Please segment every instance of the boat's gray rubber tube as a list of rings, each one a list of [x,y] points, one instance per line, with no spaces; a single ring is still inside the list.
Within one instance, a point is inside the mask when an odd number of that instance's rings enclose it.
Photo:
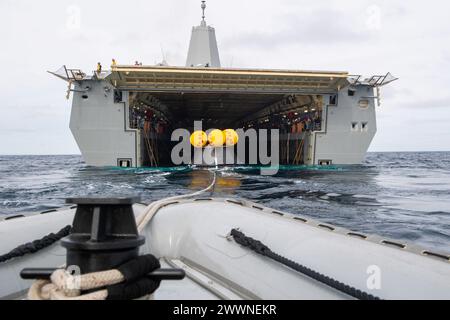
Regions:
[[[302,265],[278,254],[274,252],[267,246],[261,242],[248,236],[236,229],[233,229],[230,234],[237,243],[261,255],[273,260],[286,266],[313,279],[359,300],[380,300],[380,298],[350,286]]]

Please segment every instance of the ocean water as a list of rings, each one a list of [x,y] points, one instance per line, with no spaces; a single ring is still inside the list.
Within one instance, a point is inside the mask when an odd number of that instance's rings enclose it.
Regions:
[[[276,176],[261,176],[258,167],[231,167],[219,169],[218,180],[214,191],[207,196],[246,198],[275,209],[302,215],[356,231],[379,235],[401,240],[445,252],[450,252],[450,152],[426,152],[422,153],[369,153],[364,165],[320,168],[314,167],[283,167]],[[113,196],[140,195],[144,203],[170,196],[188,193],[204,188],[210,183],[211,172],[187,167],[152,169],[103,169],[87,167],[80,156],[0,156],[0,215],[23,214],[57,208],[64,206],[64,198],[79,196]]]

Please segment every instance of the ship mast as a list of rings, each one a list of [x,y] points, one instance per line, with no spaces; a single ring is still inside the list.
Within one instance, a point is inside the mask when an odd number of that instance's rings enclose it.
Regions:
[[[220,60],[214,28],[207,25],[205,18],[206,1],[201,1],[202,18],[200,25],[193,27],[186,65],[188,67],[207,67],[220,68]]]
[[[202,12],[202,25],[205,24],[206,24],[205,17],[206,1],[202,1],[202,6],[201,4]]]

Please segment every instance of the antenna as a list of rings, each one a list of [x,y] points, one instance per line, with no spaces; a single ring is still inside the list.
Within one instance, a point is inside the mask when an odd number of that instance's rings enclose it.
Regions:
[[[163,60],[165,61],[166,59],[166,57],[164,49],[162,43],[160,43],[160,47]]]
[[[162,61],[156,65],[160,66],[168,66],[167,59],[166,61],[166,56],[162,43],[160,43],[161,52],[162,56]]]
[[[202,6],[201,4],[202,12],[203,12],[202,15],[202,21],[205,21],[205,13],[206,5],[206,1],[202,1]]]

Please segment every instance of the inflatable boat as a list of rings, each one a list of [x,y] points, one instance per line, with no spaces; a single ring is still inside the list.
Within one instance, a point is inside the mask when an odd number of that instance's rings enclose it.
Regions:
[[[186,276],[179,281],[162,281],[157,291],[152,295],[152,299],[203,300],[222,299],[229,300],[252,299],[349,299],[369,297],[379,299],[450,299],[450,256],[389,239],[354,232],[299,216],[267,208],[259,204],[244,200],[194,197],[189,199],[169,199],[152,206],[136,203],[131,206],[145,244],[140,247],[140,254],[151,254],[159,259],[162,268],[175,268],[183,270]],[[10,216],[0,221],[0,252],[4,253],[72,224],[80,202],[77,206],[29,216]],[[23,269],[57,267],[65,264],[67,247],[57,242],[34,253],[25,254],[0,263],[0,299],[24,299],[33,281],[20,278]],[[269,254],[257,250],[258,246],[274,254]],[[274,255],[285,260],[273,259]]]

